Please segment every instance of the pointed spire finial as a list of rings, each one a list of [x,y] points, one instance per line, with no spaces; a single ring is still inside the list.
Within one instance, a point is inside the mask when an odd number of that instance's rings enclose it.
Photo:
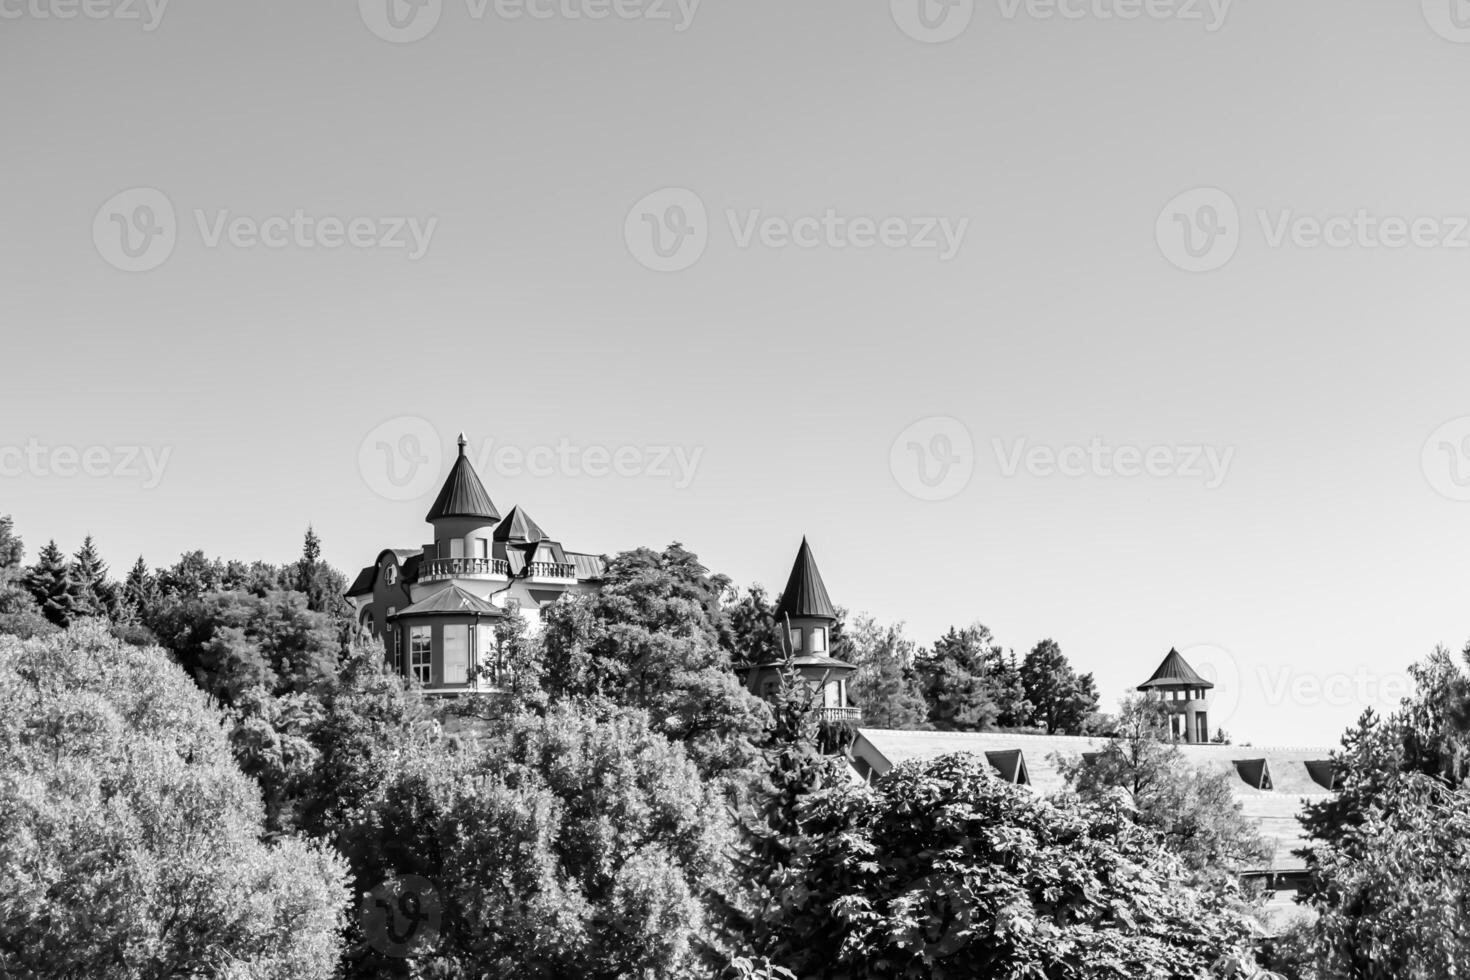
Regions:
[[[466,456],[466,449],[468,441],[463,431],[460,431],[457,441],[459,456]]]

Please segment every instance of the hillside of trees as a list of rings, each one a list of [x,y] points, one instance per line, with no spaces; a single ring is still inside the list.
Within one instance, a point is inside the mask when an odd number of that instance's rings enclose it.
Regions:
[[[89,536],[70,554],[50,541],[30,559],[9,518],[0,518],[0,889],[0,976],[131,978],[845,977],[1153,978],[1258,976],[1257,908],[1231,875],[1262,846],[1220,781],[1190,772],[1139,701],[1103,715],[1095,683],[1047,639],[1018,656],[973,622],[921,646],[899,625],[843,612],[831,650],[859,667],[850,689],[869,727],[1111,734],[1113,748],[1072,768],[1067,792],[1048,799],[999,780],[984,761],[961,755],[901,766],[866,788],[831,754],[793,670],[771,704],[746,693],[733,666],[776,656],[775,598],[758,588],[738,590],[679,544],[610,556],[604,589],[550,606],[539,634],[510,619],[496,633],[513,680],[503,698],[429,699],[385,669],[380,644],[360,634],[341,595],[347,585],[308,528],[299,560],[285,565],[213,559],[194,551],[163,569],[138,562],[114,577]],[[1389,719],[1367,715],[1343,740],[1343,796],[1311,814],[1313,886],[1305,897],[1317,918],[1268,950],[1275,967],[1299,978],[1451,976],[1470,968],[1464,828],[1470,827],[1470,686],[1460,661],[1439,650],[1419,668],[1420,691]]]

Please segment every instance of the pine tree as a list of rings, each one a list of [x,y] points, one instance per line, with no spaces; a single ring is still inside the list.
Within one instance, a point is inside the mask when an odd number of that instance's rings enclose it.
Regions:
[[[74,614],[77,618],[92,616],[115,619],[118,612],[117,593],[115,585],[109,581],[107,564],[98,553],[92,536],[88,534],[84,539],[83,545],[73,557],[73,575],[76,586],[76,600]]]
[[[119,591],[119,609],[120,617],[128,622],[147,623],[155,613],[158,594],[156,582],[142,556],[139,556],[130,570]]]
[[[1034,710],[1034,724],[1045,729],[1048,734],[1082,734],[1089,720],[1096,712],[1099,695],[1092,674],[1077,675],[1055,640],[1042,640],[1027,655],[1019,670],[1026,697]]]
[[[24,556],[24,546],[22,540],[14,532],[13,520],[10,515],[0,515],[0,586],[19,576]]]
[[[78,590],[72,570],[64,554],[52,539],[39,553],[36,564],[29,570],[26,580],[26,586],[48,620],[59,626],[66,627],[75,617]]]

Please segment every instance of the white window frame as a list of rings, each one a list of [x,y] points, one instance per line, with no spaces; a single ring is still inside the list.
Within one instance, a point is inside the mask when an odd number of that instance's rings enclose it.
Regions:
[[[799,627],[793,627],[790,631],[792,653],[799,653],[803,651],[803,630]]]
[[[827,653],[827,629],[820,627],[811,627],[810,634],[809,652],[813,654]]]
[[[410,674],[422,684],[432,683],[432,626],[411,626],[410,631]]]

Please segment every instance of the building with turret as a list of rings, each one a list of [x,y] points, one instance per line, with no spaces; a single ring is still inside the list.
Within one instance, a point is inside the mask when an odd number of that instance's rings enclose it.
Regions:
[[[1210,741],[1208,718],[1209,693],[1214,685],[1200,676],[1184,659],[1176,649],[1171,649],[1151,677],[1137,688],[1148,700],[1159,703],[1167,714],[1169,733],[1174,740],[1190,743],[1206,743]]]
[[[774,697],[788,658],[800,679],[811,688],[819,717],[823,721],[858,722],[861,711],[849,700],[848,683],[857,667],[831,655],[833,634],[838,618],[805,536],[775,611],[775,616],[781,638],[783,658],[743,666],[741,673],[748,690],[766,699]]]
[[[466,454],[467,439],[460,434],[458,456],[425,519],[432,528],[431,540],[413,549],[383,549],[374,563],[361,569],[346,594],[362,627],[381,640],[388,662],[399,675],[417,680],[430,694],[497,690],[494,626],[514,608],[524,615],[533,629],[539,627],[541,610],[565,594],[595,591],[605,570],[601,556],[567,550],[517,505],[503,516],[495,506]]]

